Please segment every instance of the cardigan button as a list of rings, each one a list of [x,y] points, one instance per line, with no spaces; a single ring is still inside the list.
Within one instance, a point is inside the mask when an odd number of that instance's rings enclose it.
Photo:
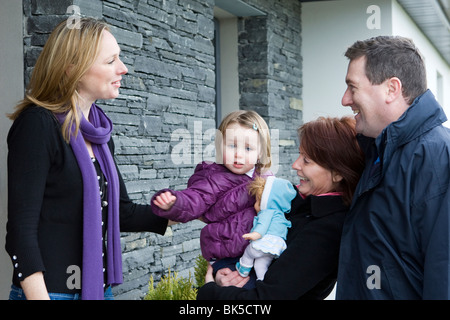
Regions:
[[[102,201],[102,207],[104,207],[108,206],[108,202],[106,201]]]

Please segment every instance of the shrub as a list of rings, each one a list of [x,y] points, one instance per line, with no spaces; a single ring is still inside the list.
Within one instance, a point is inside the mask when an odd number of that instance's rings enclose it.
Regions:
[[[196,264],[194,268],[194,273],[196,284],[194,287],[194,281],[191,277],[190,272],[188,279],[181,277],[179,277],[177,272],[171,273],[170,267],[167,276],[163,276],[158,284],[155,287],[153,275],[150,278],[148,292],[144,298],[144,300],[195,300],[197,295],[197,288],[203,286],[208,263],[200,254],[196,259]]]
[[[197,293],[197,289],[193,287],[193,281],[190,275],[188,279],[186,279],[178,276],[177,272],[171,273],[170,268],[167,276],[163,276],[158,284],[154,287],[154,281],[153,276],[150,277],[149,290],[143,300],[195,300]]]
[[[199,288],[203,286],[205,281],[205,276],[207,271],[208,263],[203,257],[204,256],[200,255],[196,258],[195,264],[196,263],[195,267],[194,268],[194,275],[196,282],[197,287]]]

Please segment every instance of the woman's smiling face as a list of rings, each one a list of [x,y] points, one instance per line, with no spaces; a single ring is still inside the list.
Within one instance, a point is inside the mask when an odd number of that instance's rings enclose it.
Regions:
[[[83,76],[80,80],[78,86],[78,91],[81,97],[83,97],[86,102],[92,103],[96,100],[101,99],[115,99],[119,94],[119,89],[121,85],[122,75],[126,74],[128,70],[119,57],[120,53],[120,48],[115,38],[110,32],[105,30],[103,32],[98,54],[92,66]]]
[[[299,152],[299,156],[292,166],[293,169],[296,170],[300,180],[298,187],[299,192],[306,196],[311,195],[318,195],[336,191],[338,185],[342,178],[342,177],[319,165],[311,159],[309,157],[300,146]]]

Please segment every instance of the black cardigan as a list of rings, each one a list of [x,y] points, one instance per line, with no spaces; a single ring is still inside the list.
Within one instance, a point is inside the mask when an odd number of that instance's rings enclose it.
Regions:
[[[82,267],[82,181],[81,172],[71,147],[63,139],[60,125],[51,112],[41,107],[32,106],[23,111],[13,124],[8,135],[8,213],[6,249],[10,256],[14,267],[13,283],[20,288],[20,281],[32,274],[40,271],[44,272],[44,279],[49,292],[72,293],[80,292],[80,289],[68,289],[67,281],[74,271],[73,266]],[[129,199],[125,185],[118,170],[120,185],[120,231],[149,231],[164,234],[168,221],[153,214],[150,205],[135,204]],[[108,144],[113,155],[114,153],[114,144],[111,138]]]
[[[199,289],[197,299],[202,300],[224,299],[231,300],[253,300],[324,299],[331,292],[336,281],[340,241],[343,223],[348,207],[344,206],[340,196],[309,196],[304,199],[298,194],[292,201],[291,212],[285,216],[292,222],[292,227],[288,230],[287,243],[287,248],[278,259],[274,260],[265,275],[264,281],[256,281],[256,287],[252,289],[237,288],[232,286],[222,288],[213,282],[208,283]]]

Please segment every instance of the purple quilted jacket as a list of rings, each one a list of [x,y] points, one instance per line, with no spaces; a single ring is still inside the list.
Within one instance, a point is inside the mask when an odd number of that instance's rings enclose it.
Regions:
[[[255,199],[248,194],[247,185],[252,179],[245,174],[241,175],[234,174],[222,165],[209,162],[203,162],[197,165],[194,173],[189,180],[187,189],[180,191],[164,189],[154,195],[151,202],[153,212],[157,215],[174,221],[185,222],[200,218],[207,224],[201,231],[200,240],[202,254],[207,261],[218,259],[241,256],[249,242],[241,238],[243,234],[250,232],[253,224],[253,219],[256,214],[254,207]],[[168,190],[178,198],[170,210],[165,211],[153,204],[154,197]]]

